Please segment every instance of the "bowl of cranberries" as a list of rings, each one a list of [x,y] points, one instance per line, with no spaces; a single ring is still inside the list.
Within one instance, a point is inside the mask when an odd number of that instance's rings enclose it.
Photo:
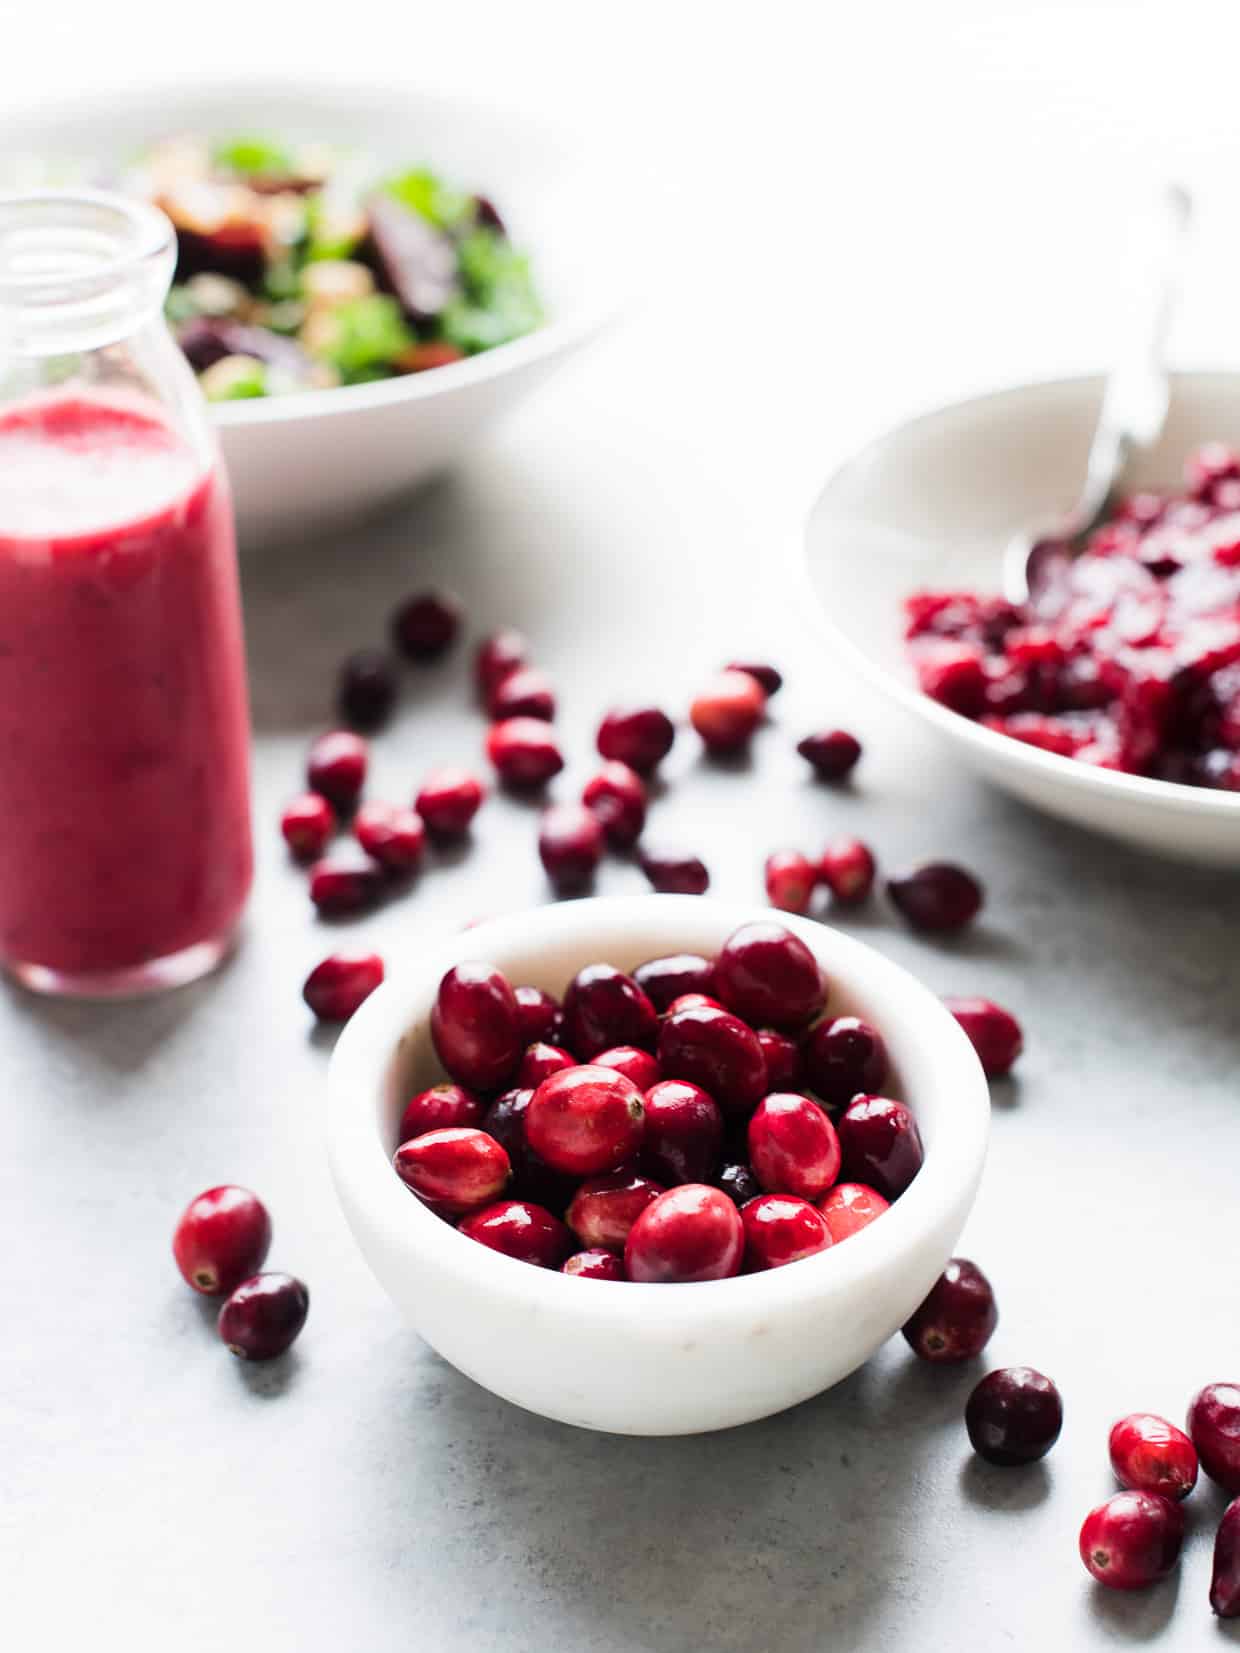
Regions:
[[[1024,386],[946,407],[895,429],[841,467],[824,488],[807,523],[806,566],[831,642],[885,695],[916,714],[978,772],[1039,809],[1146,849],[1206,863],[1240,866],[1240,374],[1205,372],[1173,375],[1170,413],[1160,442],[1143,458],[1126,492],[1073,559],[1048,559],[1031,601],[1008,603],[1000,590],[1004,545],[1011,535],[1054,520],[1078,495],[1103,384],[1095,377]]]
[[[582,1426],[633,1435],[691,1433],[743,1423],[795,1404],[841,1380],[907,1321],[945,1265],[973,1200],[984,1158],[989,1115],[987,1084],[972,1045],[938,998],[871,948],[816,922],[691,896],[579,900],[494,920],[416,953],[369,997],[345,1028],[332,1062],[328,1147],[344,1214],[369,1265],[400,1309],[440,1355],[492,1391],[537,1413]]]

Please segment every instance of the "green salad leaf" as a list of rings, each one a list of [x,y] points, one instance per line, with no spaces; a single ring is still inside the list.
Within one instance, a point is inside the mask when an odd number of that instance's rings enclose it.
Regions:
[[[479,227],[460,239],[458,254],[464,296],[448,305],[439,319],[442,337],[471,355],[522,336],[537,327],[544,317],[530,273],[528,257],[514,249],[505,236],[490,228]]]
[[[307,238],[304,249],[306,262],[344,260],[352,259],[359,246],[365,232],[353,227],[353,215],[346,217],[328,203],[324,191],[314,191],[306,197],[306,216]]]
[[[215,402],[259,398],[268,394],[267,370],[265,363],[253,358],[234,357],[230,359],[230,365],[236,368],[226,376],[213,379],[209,372],[199,379],[207,400]]]
[[[283,176],[291,174],[295,168],[293,158],[287,149],[273,141],[251,136],[242,136],[226,141],[218,142],[212,146],[211,159],[214,166],[247,177]]]
[[[387,193],[437,228],[450,229],[459,225],[472,210],[472,196],[453,188],[427,169],[417,168],[387,179],[381,186]]]
[[[406,322],[398,302],[388,295],[372,294],[337,306],[330,314],[333,325],[330,340],[316,352],[337,368],[345,382],[355,383],[389,375],[376,370],[389,368],[394,359],[416,342],[416,337]]]

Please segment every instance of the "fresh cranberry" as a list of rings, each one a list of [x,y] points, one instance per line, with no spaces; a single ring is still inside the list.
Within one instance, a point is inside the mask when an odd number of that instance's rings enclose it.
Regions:
[[[722,1191],[699,1184],[685,1184],[661,1195],[642,1212],[630,1231],[625,1250],[625,1265],[630,1280],[649,1283],[687,1283],[729,1278],[739,1272],[744,1248],[744,1231],[739,1211]]]
[[[792,1093],[772,1093],[762,1100],[750,1120],[747,1133],[749,1163],[765,1192],[790,1193],[810,1201],[819,1199],[838,1177],[841,1161],[840,1144],[834,1127],[824,1111],[808,1098]]]
[[[774,852],[766,858],[764,866],[764,879],[767,898],[771,905],[780,910],[802,915],[808,912],[817,877],[813,866],[806,856],[796,851],[787,850]]]
[[[531,789],[541,786],[564,768],[564,761],[553,733],[546,722],[536,718],[516,717],[492,724],[486,740],[487,755],[506,785],[519,789]]]
[[[803,1044],[804,1069],[808,1086],[830,1109],[844,1108],[859,1094],[877,1092],[887,1077],[888,1059],[885,1044],[880,1034],[867,1022],[855,1016],[841,1016],[820,1021],[810,1031]]]
[[[564,997],[564,1042],[584,1062],[603,1052],[626,1044],[653,1052],[659,1037],[659,1020],[652,1004],[633,979],[609,964],[599,963],[582,968],[570,982]]]
[[[350,813],[361,792],[366,777],[368,753],[365,741],[351,730],[336,730],[321,735],[312,742],[307,763],[307,778],[309,789],[323,796],[340,813]]]
[[[368,803],[361,806],[354,817],[353,830],[358,843],[384,870],[395,876],[405,876],[414,873],[421,864],[425,852],[426,830],[421,817],[411,809],[379,803]]]
[[[177,1267],[188,1284],[204,1296],[226,1294],[261,1267],[270,1247],[272,1228],[268,1211],[255,1194],[236,1185],[220,1185],[198,1195],[183,1212],[174,1231],[172,1246]]]
[[[811,734],[800,741],[797,746],[798,753],[809,762],[819,777],[831,781],[840,780],[849,774],[861,757],[862,747],[855,737],[843,730],[834,729]]]
[[[534,986],[519,986],[514,989],[521,1037],[525,1043],[551,1042],[560,1014],[560,1006],[553,996]]]
[[[591,1058],[593,1065],[604,1067],[620,1073],[630,1080],[643,1094],[659,1081],[661,1073],[657,1060],[653,1054],[634,1046],[622,1045],[602,1052]]]
[[[863,1095],[855,1098],[842,1115],[838,1129],[846,1180],[863,1182],[875,1188],[890,1202],[903,1193],[921,1168],[924,1152],[916,1122],[908,1108],[900,1102],[878,1096]]]
[[[970,718],[979,717],[986,703],[987,679],[983,650],[979,645],[945,640],[935,640],[921,645],[915,662],[919,686],[923,693],[953,711]]]
[[[303,986],[303,999],[317,1018],[325,1022],[346,1022],[384,979],[384,963],[376,953],[339,951],[323,959],[310,973]]]
[[[710,752],[717,753],[735,752],[746,746],[762,719],[766,704],[766,696],[761,686],[752,676],[742,671],[725,671],[715,678],[693,702],[690,709],[690,721]]]
[[[801,1052],[795,1040],[773,1029],[759,1029],[756,1034],[766,1062],[768,1088],[773,1091],[787,1091],[799,1089],[802,1082],[803,1066]]]
[[[801,939],[776,922],[758,921],[741,926],[724,943],[715,965],[715,991],[726,1007],[751,1024],[770,1025],[784,1032],[804,1025],[821,1009],[826,991],[815,956]]]
[[[415,799],[415,808],[428,830],[437,837],[453,837],[462,835],[467,831],[485,796],[484,785],[473,775],[464,769],[445,767],[434,771],[428,775]]]
[[[312,861],[322,854],[336,827],[336,818],[328,800],[316,793],[306,793],[292,800],[286,807],[281,818],[281,832],[294,857],[302,861]]]
[[[391,634],[394,643],[407,658],[417,661],[431,660],[444,654],[457,638],[461,623],[461,608],[456,599],[447,593],[430,590],[410,596],[394,612],[391,621]]]
[[[309,892],[311,900],[321,914],[330,917],[348,916],[365,910],[375,905],[383,895],[386,885],[383,869],[358,848],[343,845],[329,856],[316,862],[310,871]]]
[[[688,992],[681,995],[672,1001],[664,1015],[674,1015],[683,1010],[702,1008],[721,1010],[725,1009],[721,1002],[709,995],[698,992]]]
[[[382,651],[364,649],[347,658],[340,669],[337,691],[337,703],[342,719],[354,729],[369,732],[382,728],[390,716],[397,695],[397,681],[392,662]]]
[[[488,697],[488,714],[494,722],[517,717],[533,718],[549,722],[554,719],[556,710],[555,695],[550,680],[544,672],[534,666],[521,666],[505,674],[492,689]]]
[[[541,1267],[558,1270],[574,1248],[573,1234],[551,1212],[540,1205],[518,1200],[504,1200],[491,1205],[463,1219],[458,1226],[461,1234],[518,1261]]]
[[[470,1126],[434,1129],[400,1145],[394,1154],[394,1167],[402,1182],[437,1210],[453,1214],[465,1213],[494,1201],[505,1189],[512,1173],[509,1158],[501,1144],[484,1131]]]
[[[553,1074],[538,1086],[525,1114],[525,1131],[530,1148],[555,1169],[585,1178],[620,1168],[637,1153],[642,1138],[644,1114],[641,1092],[620,1073],[586,1064]]]
[[[851,1182],[835,1184],[817,1204],[835,1244],[862,1230],[889,1209],[889,1202],[875,1190],[863,1184]]]
[[[767,663],[751,661],[741,662],[729,662],[725,669],[728,673],[735,672],[744,673],[756,680],[768,700],[778,693],[783,684],[782,675],[775,667]]]
[[[660,893],[702,895],[709,888],[710,878],[708,870],[700,858],[689,853],[663,846],[653,848],[642,845],[638,853],[639,865],[653,888]]]
[[[1204,1472],[1230,1495],[1240,1494],[1240,1385],[1227,1382],[1206,1385],[1193,1398],[1188,1411],[1188,1431]]]
[[[1080,1530],[1079,1547],[1082,1561],[1094,1580],[1112,1589],[1133,1590],[1149,1586],[1172,1570],[1179,1558],[1184,1534],[1184,1514],[1179,1504],[1158,1494],[1127,1489],[1113,1495],[1089,1512]]]
[[[1223,442],[1208,442],[1190,455],[1185,465],[1185,481],[1190,491],[1199,498],[1209,499],[1218,483],[1240,477],[1240,456]]]
[[[562,1266],[560,1272],[574,1277],[618,1281],[624,1281],[626,1277],[621,1259],[614,1253],[601,1248],[593,1248],[572,1254]]]
[[[664,1185],[705,1182],[713,1177],[718,1164],[723,1138],[723,1118],[713,1099],[697,1085],[681,1080],[662,1080],[648,1088],[644,1097],[645,1123],[640,1162],[645,1173]]]
[[[637,841],[644,827],[646,818],[646,787],[637,772],[625,764],[611,760],[586,785],[582,794],[582,802],[597,818],[610,843],[618,848],[628,848]]]
[[[644,1209],[664,1191],[653,1179],[622,1173],[585,1180],[579,1187],[567,1210],[565,1219],[584,1247],[600,1247],[615,1251],[622,1251],[633,1224]]]
[[[262,1361],[278,1357],[290,1347],[304,1326],[309,1309],[309,1293],[301,1281],[284,1272],[255,1273],[236,1287],[221,1308],[217,1324],[218,1335],[233,1354],[242,1359]]]
[[[928,862],[887,881],[887,890],[895,906],[915,929],[932,932],[956,931],[967,925],[982,907],[984,898],[981,886],[967,871],[951,863]]]
[[[905,1339],[920,1358],[933,1363],[955,1363],[975,1358],[987,1344],[998,1323],[998,1313],[993,1291],[987,1278],[975,1264],[963,1258],[952,1258],[922,1303],[902,1328]]]
[[[1196,1451],[1187,1435],[1158,1415],[1134,1413],[1119,1420],[1112,1428],[1108,1439],[1112,1469],[1123,1487],[1160,1494],[1175,1499],[1184,1499],[1194,1488],[1198,1475],[1198,1460]]]
[[[503,628],[480,642],[475,659],[475,677],[481,697],[486,701],[504,677],[526,664],[528,657],[528,643],[520,633],[510,628]]]
[[[823,851],[817,864],[817,877],[830,891],[836,902],[842,905],[859,905],[870,896],[876,876],[875,858],[866,844],[855,837],[845,835],[832,840]]]
[[[516,1002],[511,986],[500,971],[487,963],[465,962],[448,971],[442,979],[431,1015],[431,1037],[440,1060],[451,1078],[472,1089],[485,1092],[498,1089],[508,1081],[518,1066],[522,1050]]]
[[[747,1273],[783,1266],[803,1259],[827,1248],[832,1244],[832,1237],[820,1213],[802,1198],[782,1193],[765,1193],[743,1205],[740,1211],[745,1240],[744,1267]]]
[[[759,1197],[762,1192],[761,1187],[749,1166],[741,1162],[731,1162],[724,1165],[716,1181],[719,1187],[737,1207],[741,1208],[751,1200]]]
[[[535,1091],[530,1088],[518,1088],[504,1092],[489,1106],[481,1126],[498,1141],[508,1154],[513,1170],[513,1192],[522,1199],[531,1201],[561,1214],[574,1194],[579,1180],[553,1169],[530,1148],[525,1133],[524,1118]]]
[[[539,855],[548,879],[558,894],[567,895],[579,893],[590,885],[602,856],[604,844],[603,830],[596,816],[583,805],[568,802],[549,805],[540,819],[538,842]]]
[[[577,1065],[574,1057],[563,1049],[544,1042],[535,1042],[526,1047],[516,1077],[517,1087],[534,1089],[551,1074]]]
[[[987,1076],[1000,1077],[1007,1074],[1023,1050],[1023,1037],[1020,1025],[1010,1013],[992,1001],[978,997],[948,997],[943,1001],[972,1043]]]
[[[397,1132],[397,1142],[403,1144],[433,1131],[452,1128],[478,1127],[484,1114],[481,1102],[472,1092],[455,1083],[443,1083],[415,1094],[405,1107]]]
[[[604,716],[597,733],[597,749],[603,758],[624,763],[641,775],[649,775],[670,752],[675,738],[674,726],[664,712],[652,707],[614,708]]]
[[[1062,1425],[1062,1403],[1056,1385],[1042,1374],[1029,1367],[1017,1366],[993,1370],[976,1385],[969,1397],[965,1412],[966,1428],[975,1451],[988,1462],[1005,1467],[1026,1464],[1044,1457],[1058,1438]]]
[[[766,1063],[755,1032],[731,1012],[706,1005],[673,1010],[664,1017],[659,1035],[658,1058],[665,1077],[688,1080],[704,1089],[726,1113],[747,1112],[757,1104],[767,1088]]]
[[[1214,1545],[1210,1602],[1213,1612],[1220,1617],[1231,1618],[1240,1616],[1240,1497],[1226,1508],[1217,1531]]]

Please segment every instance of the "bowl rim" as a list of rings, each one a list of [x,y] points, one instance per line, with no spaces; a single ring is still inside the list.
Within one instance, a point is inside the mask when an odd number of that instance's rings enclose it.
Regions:
[[[1031,393],[1050,396],[1102,390],[1106,375],[1094,373],[1031,379],[938,403],[884,428],[833,466],[815,492],[790,550],[798,584],[807,598],[817,626],[873,686],[949,737],[974,747],[987,760],[1023,769],[1057,784],[1065,784],[1170,814],[1192,813],[1221,820],[1240,817],[1240,794],[1105,769],[1048,751],[986,727],[925,696],[915,684],[882,665],[828,614],[812,575],[816,519],[847,474],[864,464],[896,436],[931,426],[969,408],[982,409],[1006,402],[1017,402]],[[1240,394],[1240,370],[1217,368],[1183,368],[1171,373],[1172,395],[1204,380],[1231,381]],[[1000,558],[996,552],[996,585]]]
[[[943,1003],[911,974],[872,947],[827,926],[757,905],[716,902],[710,897],[655,895],[582,899],[508,914],[445,938],[391,974],[345,1025],[330,1065],[327,1140],[333,1179],[347,1219],[355,1202],[401,1251],[417,1252],[464,1291],[479,1287],[521,1302],[532,1314],[574,1312],[597,1323],[642,1319],[661,1336],[744,1312],[778,1314],[782,1308],[865,1289],[899,1257],[912,1255],[939,1225],[945,1208],[973,1198],[985,1159],[990,1117],[989,1087],[971,1043]],[[840,1245],[788,1267],[694,1285],[626,1282],[622,1291],[581,1291],[579,1282],[554,1270],[532,1267],[464,1238],[424,1207],[395,1177],[380,1126],[383,1088],[402,1034],[426,1019],[443,971],[463,960],[530,951],[544,935],[551,946],[573,948],[585,964],[592,936],[601,933],[600,951],[617,944],[620,930],[650,954],[717,946],[738,926],[757,920],[780,922],[808,943],[827,974],[883,1004],[888,1029],[898,1021],[933,1058],[921,1083],[943,1089],[941,1119],[919,1175],[883,1217]]]

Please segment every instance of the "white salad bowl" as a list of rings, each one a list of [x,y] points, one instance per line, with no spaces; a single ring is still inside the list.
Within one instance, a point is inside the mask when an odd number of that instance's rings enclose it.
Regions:
[[[321,141],[358,150],[382,169],[427,165],[453,181],[495,198],[516,243],[528,251],[548,321],[532,334],[457,364],[387,381],[212,406],[232,483],[243,549],[334,530],[384,507],[459,459],[490,423],[511,409],[602,329],[621,304],[618,272],[625,243],[617,194],[577,138],[492,107],[428,95],[411,86],[261,81],[193,87],[128,86],[113,95],[7,107],[0,117],[0,172],[6,181],[28,184],[79,180],[131,158],[154,139],[193,131],[213,136],[255,132],[302,143]]]
[[[921,694],[905,655],[902,600],[919,586],[967,587],[999,592],[1003,545],[1014,531],[1044,522],[1076,498],[1101,397],[1102,379],[1085,377],[1017,387],[954,404],[907,422],[863,449],[834,472],[811,510],[804,535],[804,565],[832,652],[852,661],[883,694],[921,719],[967,763],[1001,788],[1056,816],[1155,853],[1240,868],[1240,795],[1113,772],[1050,753],[981,726]],[[1174,486],[1188,451],[1212,439],[1240,446],[1240,372],[1205,371],[1174,374],[1169,417],[1162,438],[1137,469],[1138,484]]]
[[[989,1121],[988,1088],[972,1047],[948,1011],[924,986],[869,947],[814,922],[695,897],[653,896],[573,901],[498,919],[411,954],[350,1020],[338,1044],[331,1067],[328,1139],[335,1184],[349,1225],[375,1276],[427,1342],[462,1372],[500,1396],[555,1420],[616,1433],[651,1435],[691,1433],[741,1424],[795,1404],[839,1382],[904,1323],[945,1266],[971,1206],[983,1166]],[[795,931],[816,954],[829,985],[829,1010],[861,1014],[882,1030],[893,1062],[888,1088],[912,1106],[925,1142],[925,1164],[904,1195],[872,1225],[821,1254],[772,1271],[702,1284],[668,1285],[602,1282],[573,1278],[513,1260],[464,1237],[420,1204],[395,1176],[391,1163],[400,1113],[410,1094],[442,1077],[429,1038],[429,1016],[443,973],[466,958],[491,961],[513,980],[559,993],[578,968],[601,960],[629,969],[648,958],[684,950],[713,954],[741,923],[773,916]]]

